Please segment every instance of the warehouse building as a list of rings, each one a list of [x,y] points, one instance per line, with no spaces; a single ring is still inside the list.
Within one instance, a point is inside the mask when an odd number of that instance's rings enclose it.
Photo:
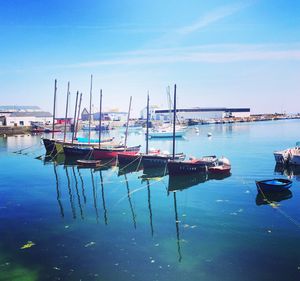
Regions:
[[[217,108],[204,108],[197,107],[193,108],[186,108],[184,109],[180,108],[176,110],[177,116],[180,120],[186,120],[193,119],[198,120],[221,119],[226,117],[230,117],[243,118],[250,117],[250,108],[227,108],[223,107]],[[158,120],[165,121],[169,120],[171,115],[173,114],[173,110],[165,109],[154,109],[150,111],[150,118],[153,120]],[[144,108],[141,113],[141,117],[145,120],[146,112]]]

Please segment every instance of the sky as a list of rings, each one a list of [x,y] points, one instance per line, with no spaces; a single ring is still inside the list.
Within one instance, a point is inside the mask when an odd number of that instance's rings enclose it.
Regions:
[[[74,108],[76,91],[83,92],[83,106],[89,106],[90,78],[93,74],[93,103],[95,112],[99,106],[99,91],[103,89],[103,110],[117,109],[127,112],[131,95],[133,116],[138,116],[140,111],[146,104],[146,97],[149,90],[151,104],[167,108],[167,99],[166,88],[170,85],[172,95],[175,83],[177,86],[177,107],[251,107],[251,113],[267,113],[280,112],[295,113],[300,111],[300,1],[294,0],[188,0],[184,1],[166,0],[47,0],[0,0],[0,105],[37,105],[51,113],[53,104],[54,79],[57,79],[57,115],[64,116],[68,80],[70,83],[71,99],[70,112]]]

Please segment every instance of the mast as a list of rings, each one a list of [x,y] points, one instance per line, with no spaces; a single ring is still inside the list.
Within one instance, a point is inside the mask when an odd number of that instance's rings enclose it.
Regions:
[[[92,112],[91,114],[92,100],[92,87],[93,75],[91,75],[90,91],[90,99],[89,114],[89,128],[88,141],[90,144],[91,132],[91,120]]]
[[[67,91],[67,97],[66,106],[65,117],[64,132],[64,137],[63,141],[65,144],[66,138],[66,132],[67,122],[68,112],[68,108],[69,94],[70,94],[69,90],[70,86],[70,82],[68,82]]]
[[[174,109],[173,116],[173,161],[175,158],[175,127],[176,123],[175,125],[176,121],[176,83],[174,86],[174,107],[173,111]]]
[[[132,100],[132,96],[130,96],[129,108],[127,118],[127,122],[125,136],[125,151],[126,149],[127,142],[128,128],[130,116],[131,104]]]
[[[78,111],[78,113],[76,125],[75,134],[74,139],[78,138],[77,137],[78,127],[79,123],[80,113],[82,98],[82,94],[81,92],[80,97]]]
[[[77,111],[78,97],[79,93],[77,90],[76,97],[75,107],[74,114],[73,128],[72,137],[72,145],[74,141],[74,136],[76,128],[76,117]]]
[[[57,81],[55,78],[54,92],[54,96],[53,111],[53,115],[52,130],[52,139],[54,139],[54,133],[55,125],[55,121],[56,105],[56,99],[57,85]]]
[[[100,101],[99,110],[100,108],[99,115],[99,149],[100,147],[101,139],[102,123],[102,88],[100,91]]]
[[[148,141],[149,127],[149,92],[148,90],[147,101],[147,114],[146,129],[146,154],[148,154],[149,148],[148,150],[148,145],[149,139]]]

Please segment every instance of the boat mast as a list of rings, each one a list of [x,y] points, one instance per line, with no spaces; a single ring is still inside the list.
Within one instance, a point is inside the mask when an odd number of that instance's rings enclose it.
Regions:
[[[76,128],[76,117],[77,111],[78,97],[79,93],[77,90],[76,97],[75,107],[74,114],[73,128],[72,133],[72,145],[74,141],[74,136]]]
[[[101,143],[100,145],[101,141],[101,137],[102,125],[102,88],[100,91],[100,101],[99,110],[100,108],[99,113],[99,149],[101,145]]]
[[[176,121],[176,83],[174,86],[174,107],[173,111],[174,109],[173,116],[173,161],[175,158],[175,127],[176,123],[175,125]]]
[[[54,93],[54,98],[53,111],[53,115],[52,130],[52,139],[54,139],[54,133],[55,125],[55,121],[56,105],[56,99],[57,85],[57,81],[55,78]]]
[[[68,82],[67,91],[67,97],[66,106],[65,117],[64,132],[64,137],[63,141],[65,144],[66,138],[66,132],[67,122],[68,112],[68,108],[69,94],[70,94],[69,90],[70,86],[70,82]]]
[[[125,151],[126,149],[127,142],[128,128],[130,116],[131,104],[132,100],[132,96],[130,96],[129,108],[127,118],[126,130],[125,135],[125,145],[124,143],[125,147]]]
[[[74,139],[78,138],[77,137],[78,127],[79,123],[80,113],[82,98],[82,92],[80,95],[79,107],[78,108],[78,113],[76,125],[75,134]]]
[[[149,92],[148,90],[147,99],[147,114],[146,129],[146,154],[148,154],[149,148],[148,150],[148,145],[149,139],[148,141],[149,127]]]
[[[89,130],[88,139],[88,143],[90,143],[91,135],[91,120],[92,112],[91,114],[92,100],[92,87],[93,75],[91,75],[90,91],[90,99],[89,114]]]

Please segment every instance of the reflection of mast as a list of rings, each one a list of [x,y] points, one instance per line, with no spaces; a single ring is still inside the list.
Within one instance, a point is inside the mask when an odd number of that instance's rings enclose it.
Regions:
[[[179,222],[178,218],[177,205],[176,196],[176,192],[173,193],[174,203],[175,216],[176,228],[177,243],[178,257],[179,262],[181,262],[182,258],[180,244],[179,227]]]
[[[69,195],[71,208],[74,220],[75,218],[76,220],[76,214],[74,206],[73,197],[71,189],[70,178],[69,176],[67,167],[65,167],[67,179],[68,184],[67,184]]]
[[[64,211],[63,206],[61,202],[60,196],[61,196],[59,189],[59,184],[57,172],[55,163],[53,164],[54,170],[56,181],[56,186],[57,196],[57,200],[59,205],[60,211],[61,216],[64,217]]]
[[[77,178],[75,172],[74,166],[72,166],[72,169],[75,181],[75,187],[78,200],[79,207],[81,216],[81,219],[84,219],[83,212],[82,208],[81,203],[80,197],[78,189],[78,183]]]
[[[94,206],[96,214],[96,220],[98,224],[99,220],[99,216],[98,212],[97,203],[96,197],[97,197],[95,185],[94,180],[94,178],[93,173],[91,168],[91,172],[92,184],[93,192]]]
[[[148,198],[148,202],[149,214],[150,220],[151,232],[152,237],[154,233],[153,225],[152,216],[151,200],[151,198],[150,187],[149,181],[147,178],[147,182]]]
[[[129,187],[128,180],[126,174],[124,174],[126,185],[128,197],[129,202],[132,215],[134,227],[136,230],[136,218],[132,204],[131,200]]]
[[[108,223],[107,212],[105,201],[104,192],[104,188],[103,179],[102,172],[100,169],[99,174],[100,172],[101,186],[102,194],[102,198],[104,213],[104,217],[105,225],[109,224]]]
[[[78,173],[81,181],[82,191],[82,193],[84,200],[85,205],[87,200],[86,199],[86,198],[84,186],[84,182],[82,176],[80,172],[80,169],[78,169]]]

